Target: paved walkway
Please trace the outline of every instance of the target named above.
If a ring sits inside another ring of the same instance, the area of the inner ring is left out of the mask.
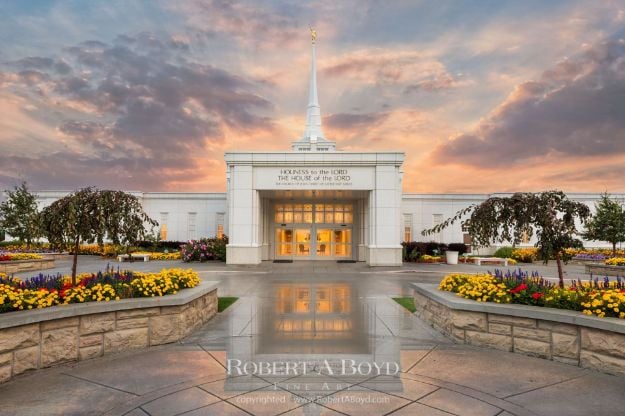
[[[25,374],[0,386],[0,415],[246,415],[496,415],[625,415],[625,378],[607,375],[541,359],[454,344],[392,301],[389,295],[408,295],[411,281],[436,281],[451,270],[472,270],[477,266],[417,266],[385,270],[371,269],[359,264],[268,264],[253,268],[229,268],[219,264],[194,265],[204,279],[221,280],[220,295],[241,296],[238,302],[182,342],[147,350],[114,355]],[[246,374],[227,376],[227,357],[236,368],[237,363],[288,362],[300,367],[289,375]],[[368,372],[368,365],[399,362],[402,370],[397,374]],[[133,263],[133,268],[156,270],[171,263]],[[87,259],[85,266],[100,268],[104,263]],[[568,266],[569,273],[579,273],[578,266]],[[349,371],[362,362],[360,374]],[[303,374],[303,363],[307,363],[307,373]],[[553,271],[546,267],[543,274]]]

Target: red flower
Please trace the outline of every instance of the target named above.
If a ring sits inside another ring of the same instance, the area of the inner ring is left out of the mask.
[[[509,290],[510,293],[516,294],[522,291],[527,289],[528,288],[526,284],[523,283],[513,289]]]
[[[537,292],[536,292],[532,294],[532,298],[535,300],[536,300],[540,299],[543,295],[543,293]]]

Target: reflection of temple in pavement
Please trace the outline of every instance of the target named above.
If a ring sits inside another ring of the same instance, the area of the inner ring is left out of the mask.
[[[275,307],[273,311],[265,310],[256,353],[264,354],[297,353],[315,354],[338,353],[368,353],[366,333],[367,318],[359,309],[361,305],[353,299],[351,287],[343,283],[329,283],[327,284],[278,284],[275,290]]]
[[[249,306],[237,308],[238,314],[243,314],[232,320],[231,339],[227,348],[227,358],[243,362],[264,363],[317,363],[327,361],[335,372],[334,377],[323,375],[310,376],[307,382],[322,383],[359,377],[344,377],[339,372],[343,360],[353,360],[357,363],[399,363],[399,344],[388,328],[377,315],[376,302],[358,296],[358,289],[353,283],[338,282],[326,283],[322,282],[300,283],[280,282],[273,285],[271,299],[248,298]],[[227,387],[232,390],[250,390],[249,378],[235,377],[228,380]],[[401,382],[397,379],[388,385],[390,390],[401,388]],[[285,377],[263,377],[267,381],[280,383]],[[367,376],[357,382],[372,377]]]

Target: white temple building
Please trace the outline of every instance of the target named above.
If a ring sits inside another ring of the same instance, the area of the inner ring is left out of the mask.
[[[315,42],[313,37],[308,100],[304,133],[288,151],[232,151],[225,154],[227,169],[227,193],[130,192],[141,200],[145,211],[159,223],[161,239],[177,241],[228,235],[227,264],[255,264],[269,260],[344,260],[361,261],[373,266],[399,266],[402,262],[402,241],[434,241],[448,243],[470,243],[459,222],[437,235],[422,237],[421,231],[432,227],[469,205],[482,202],[492,195],[484,194],[402,194],[402,184],[404,152],[396,150],[377,152],[346,152],[338,150],[335,143],[324,136],[317,88]],[[65,191],[38,191],[40,206],[44,206],[69,193]],[[592,209],[600,194],[568,194],[571,199],[587,203]]]

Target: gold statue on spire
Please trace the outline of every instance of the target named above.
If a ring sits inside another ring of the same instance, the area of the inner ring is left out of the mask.
[[[317,36],[317,33],[315,29],[310,26],[309,27],[311,33],[312,43],[314,44],[316,40]]]

